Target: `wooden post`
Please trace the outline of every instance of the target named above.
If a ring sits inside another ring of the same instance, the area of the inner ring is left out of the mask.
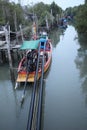
[[[2,60],[3,62],[1,63],[5,63],[6,61],[6,57],[5,50],[3,50],[2,53]]]
[[[46,14],[46,26],[47,30],[49,30],[48,19]]]
[[[5,33],[7,46],[8,56],[10,69],[11,79],[14,80],[14,73],[12,67],[12,61],[10,51],[10,26],[8,24],[8,31],[5,27]]]
[[[53,13],[51,8],[51,15],[52,27],[53,25]]]
[[[58,14],[56,14],[56,20],[58,26]]]
[[[35,14],[34,18],[35,17],[36,29],[36,35],[38,35],[38,18],[36,14]]]
[[[23,35],[22,26],[20,24],[19,28],[20,26],[20,31],[22,39],[22,43],[24,40]]]
[[[2,53],[2,49],[0,52],[0,63],[3,63]]]
[[[14,21],[15,27],[16,37],[16,41],[18,45],[18,41],[17,28],[17,22],[16,11],[14,12],[15,14]]]

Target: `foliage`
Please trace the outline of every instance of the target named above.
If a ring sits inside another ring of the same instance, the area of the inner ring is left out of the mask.
[[[62,10],[57,4],[56,5],[54,1],[50,6],[50,10],[52,10],[52,13],[55,18],[56,16],[56,14],[60,14],[62,11]]]
[[[85,5],[87,2],[87,0],[85,0]]]
[[[17,30],[18,29],[20,24],[25,25],[31,25],[32,21],[38,20],[38,24],[42,26],[43,24],[43,26],[46,25],[46,17],[47,19],[49,24],[52,24],[54,19],[55,22],[57,14],[60,14],[62,11],[62,9],[53,2],[51,5],[45,4],[42,2],[40,2],[34,5],[28,5],[24,7],[23,8],[20,4],[16,4],[13,2],[9,2],[9,0],[0,0],[0,25],[4,25],[9,22],[11,29],[12,30],[14,31],[16,26]],[[51,15],[51,11],[52,9],[52,13]]]
[[[78,12],[77,10],[78,13],[76,15],[76,27],[78,32],[81,33],[87,33],[87,4],[85,5],[80,5],[78,8]]]
[[[49,14],[49,5],[46,5],[42,2],[39,3],[34,6],[34,10],[36,15],[38,19],[38,24],[41,25],[45,25],[46,15]]]
[[[23,10],[22,7],[18,4],[16,4],[12,2],[13,3],[8,3],[10,2],[3,0],[5,1],[0,0],[0,25],[4,25],[7,24],[8,21],[11,27],[11,30],[14,30],[15,26],[14,24],[16,23],[14,23],[15,21],[16,18],[16,21],[17,25],[25,23],[24,22]],[[16,13],[16,17],[15,18],[15,13]]]
[[[81,33],[87,33],[87,0],[85,0],[85,4],[78,6],[72,7],[74,8],[67,8],[65,11],[65,12],[67,15],[70,14],[68,15],[73,14],[74,18],[74,20],[75,26],[78,32]]]
[[[76,15],[78,12],[78,6],[76,6],[72,7],[66,8],[65,13],[64,11],[65,15],[70,15],[73,16],[71,15],[75,16],[76,16]]]
[[[33,14],[33,12],[36,17],[37,15],[38,20],[38,24],[42,26],[45,26],[46,24],[46,17],[50,26],[51,25],[53,21],[52,22],[53,18],[55,21],[56,17],[56,13],[57,14],[62,12],[62,9],[58,6],[57,6],[54,1],[51,5],[45,4],[42,2],[40,2],[38,3],[33,6],[28,6],[29,8],[26,7],[28,15],[29,14]],[[52,9],[53,13],[51,15],[51,11]]]

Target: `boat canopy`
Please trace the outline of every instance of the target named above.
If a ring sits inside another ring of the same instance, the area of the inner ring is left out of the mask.
[[[29,41],[24,41],[20,48],[20,49],[24,50],[29,49],[38,49],[38,48],[40,41],[41,40],[33,40]]]
[[[46,42],[47,40],[43,38],[40,38],[40,42]]]
[[[46,39],[47,37],[47,35],[42,35],[40,36],[39,37],[39,38],[43,38]]]

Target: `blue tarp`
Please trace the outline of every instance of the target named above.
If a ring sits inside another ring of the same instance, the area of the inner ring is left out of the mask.
[[[40,38],[40,42],[46,42],[47,40],[43,38]]]

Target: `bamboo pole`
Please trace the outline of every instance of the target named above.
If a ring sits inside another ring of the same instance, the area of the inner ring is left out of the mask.
[[[14,13],[15,14],[14,21],[15,27],[16,37],[16,41],[18,45],[18,40],[17,27],[17,21],[16,10]]]
[[[14,73],[12,67],[13,69],[12,62],[12,61],[10,49],[10,25],[8,25],[8,31],[5,26],[5,34],[7,46],[8,57],[10,70],[11,78],[12,82],[14,79]]]
[[[22,42],[24,42],[23,32],[22,27],[22,25],[18,26],[20,27],[20,31],[22,39]]]

